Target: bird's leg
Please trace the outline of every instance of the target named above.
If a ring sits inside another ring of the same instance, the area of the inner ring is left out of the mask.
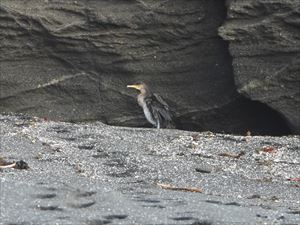
[[[157,129],[160,129],[160,121],[158,119],[157,124]]]

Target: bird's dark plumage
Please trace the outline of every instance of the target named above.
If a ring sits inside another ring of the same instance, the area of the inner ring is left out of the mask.
[[[143,109],[146,119],[157,128],[169,128],[173,126],[173,120],[175,116],[175,114],[170,108],[166,102],[158,95],[154,93],[152,93],[146,84],[142,82],[132,85],[127,85],[127,87],[136,89],[140,91],[141,92],[138,96],[138,102],[139,104]]]

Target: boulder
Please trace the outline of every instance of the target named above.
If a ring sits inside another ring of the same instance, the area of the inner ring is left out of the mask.
[[[235,0],[227,2],[227,18],[225,24],[219,29],[219,33],[225,40],[229,42],[229,47],[233,60],[234,77],[238,92],[248,98],[265,104],[278,112],[284,118],[295,133],[300,133],[300,28],[300,1],[288,0],[274,0],[270,1],[260,0],[251,0],[239,1]]]

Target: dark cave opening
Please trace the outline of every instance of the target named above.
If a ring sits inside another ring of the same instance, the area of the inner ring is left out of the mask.
[[[292,131],[288,125],[287,121],[276,111],[261,102],[249,100],[241,95],[237,100],[237,101],[217,110],[202,112],[196,115],[189,115],[179,116],[177,126],[178,129],[193,131],[201,131],[199,132],[207,131],[240,135],[245,135],[249,130],[252,135],[263,135],[280,136],[292,134]]]
[[[235,90],[237,97],[236,101],[234,101],[219,109],[215,109],[205,112],[199,112],[198,115],[185,115],[178,118],[177,128],[192,131],[207,131],[245,135],[247,131],[250,131],[252,135],[268,135],[279,136],[293,134],[292,130],[289,126],[287,120],[278,112],[267,105],[258,101],[254,101],[245,97],[237,92],[234,78],[233,59],[229,49],[229,42],[222,39],[220,35],[219,37],[223,43],[224,49],[228,49],[224,59],[231,67],[227,74],[230,78],[232,85]],[[222,0],[218,5],[220,6],[219,10],[222,16],[222,23],[218,26],[221,26],[227,19],[227,10],[228,5],[226,0]],[[217,4],[214,2],[209,2],[209,4]]]

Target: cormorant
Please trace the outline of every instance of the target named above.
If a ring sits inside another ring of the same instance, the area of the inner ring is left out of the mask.
[[[146,84],[142,82],[138,82],[138,83],[131,85],[127,85],[128,88],[132,88],[136,89],[140,91],[140,93],[137,98],[138,104],[143,108],[144,114],[147,120],[158,129],[163,128],[170,128],[174,126],[173,121],[175,114],[169,107],[167,103],[158,95],[154,93],[151,92],[151,91]]]

